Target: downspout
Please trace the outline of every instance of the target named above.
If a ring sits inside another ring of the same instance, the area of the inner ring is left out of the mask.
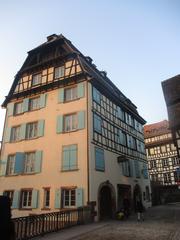
[[[88,81],[86,81],[86,91],[87,96],[86,100],[87,112],[86,117],[87,115],[87,203],[89,203],[90,199],[90,183],[89,174],[90,176],[89,169],[89,118],[88,120],[89,116],[89,106],[88,102],[89,100],[88,85]]]

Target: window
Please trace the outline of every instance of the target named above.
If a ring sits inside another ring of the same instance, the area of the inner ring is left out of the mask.
[[[67,132],[72,131],[77,129],[77,114],[73,114],[69,115],[65,115],[64,118],[64,131]]]
[[[164,153],[166,152],[166,146],[161,146],[161,152]]]
[[[150,148],[149,151],[150,155],[154,155],[154,148]]]
[[[140,165],[138,160],[134,160],[134,164],[135,174],[136,178],[140,178],[141,174],[140,173]]]
[[[41,84],[42,78],[42,77],[41,73],[37,74],[36,74],[32,76],[32,86],[35,86]]]
[[[155,182],[159,181],[158,174],[151,174],[150,177],[153,182]]]
[[[130,160],[126,159],[128,160],[122,162],[122,172],[124,176],[130,177],[132,172],[132,168],[131,170],[132,166],[130,166]]]
[[[170,183],[171,181],[171,177],[170,173],[164,173],[163,175],[164,179],[164,183]]]
[[[14,191],[12,190],[6,190],[8,191],[4,191],[3,195],[8,197],[10,200],[10,206],[12,206],[13,199],[14,193]]]
[[[172,164],[173,166],[178,165],[180,165],[180,158],[176,157],[172,157],[171,160],[172,160]]]
[[[24,208],[31,208],[32,200],[32,190],[22,190],[21,195],[21,207]]]
[[[56,67],[54,71],[54,75],[55,79],[59,78],[64,77],[65,73],[65,69],[64,66],[59,66],[61,67]]]
[[[24,172],[27,173],[31,173],[35,171],[35,152],[31,152],[29,153],[25,153],[25,161]]]
[[[6,174],[9,175],[13,175],[14,173],[15,159],[15,155],[9,155],[8,158],[7,163],[7,167]]]
[[[99,105],[101,102],[101,95],[99,91],[95,88],[93,86],[93,100],[97,102]]]
[[[117,109],[117,117],[122,120],[124,121],[124,113],[122,109],[118,106]]]
[[[156,168],[156,160],[151,160],[150,163],[150,168]]]
[[[66,171],[71,170],[76,170],[77,168],[77,161],[78,149],[77,145],[68,145],[70,146],[65,146],[63,147],[62,166],[62,170]]]
[[[29,99],[29,111],[31,111],[36,110],[40,108],[40,97],[35,97],[37,98],[33,98]]]
[[[70,88],[64,89],[64,100],[65,102],[73,100],[77,98],[77,87],[72,87],[74,88]]]
[[[15,103],[14,106],[14,115],[17,115],[22,113],[23,111],[23,102],[17,102],[19,103]]]
[[[44,188],[44,205],[43,203],[44,207],[45,208],[49,208],[50,206],[50,188]]]
[[[105,171],[105,165],[104,154],[104,150],[96,147],[95,150],[95,169],[101,171]]]
[[[28,123],[26,126],[26,139],[31,139],[37,137],[38,133],[38,122],[31,122],[33,123]]]
[[[12,127],[11,131],[11,135],[10,140],[11,142],[15,142],[20,140],[21,128],[20,126],[15,126],[17,127]]]
[[[162,159],[162,166],[165,167],[169,166],[169,160],[167,159]]]
[[[62,189],[63,203],[63,207],[75,207],[76,203],[76,190],[74,189]]]
[[[96,114],[94,114],[94,130],[97,132],[101,133],[102,129],[102,121],[101,117]]]

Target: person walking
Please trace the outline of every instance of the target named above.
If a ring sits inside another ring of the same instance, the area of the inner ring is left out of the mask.
[[[140,199],[139,197],[136,202],[136,206],[137,216],[137,220],[140,221],[140,220],[144,221],[144,212],[143,214],[144,210],[144,207],[141,200]]]

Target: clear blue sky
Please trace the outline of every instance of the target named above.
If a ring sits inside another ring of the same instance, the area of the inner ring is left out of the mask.
[[[93,59],[99,70],[103,70],[107,71],[109,77],[118,87],[121,91],[137,105],[139,113],[147,120],[147,123],[153,123],[167,118],[166,108],[160,82],[180,73],[180,1],[176,0],[96,0],[33,0],[30,1],[18,0],[11,1],[7,0],[0,0],[0,79],[1,83],[0,102],[2,103],[10,88],[15,75],[25,60],[28,51],[45,41],[47,36],[54,33],[59,34],[61,33],[69,39],[83,54],[88,55]],[[5,110],[0,110],[0,137],[2,133]]]

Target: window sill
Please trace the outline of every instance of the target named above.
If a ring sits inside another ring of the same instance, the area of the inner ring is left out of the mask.
[[[61,169],[61,172],[69,172],[78,171],[80,169],[77,168],[75,169],[69,169],[65,170]]]
[[[24,211],[31,210],[32,212],[32,207],[28,207],[30,208],[19,208],[20,211]]]
[[[41,208],[41,210],[50,211],[52,209],[50,208]]]
[[[105,170],[101,169],[96,169],[95,167],[95,171],[101,172],[105,172]]]

